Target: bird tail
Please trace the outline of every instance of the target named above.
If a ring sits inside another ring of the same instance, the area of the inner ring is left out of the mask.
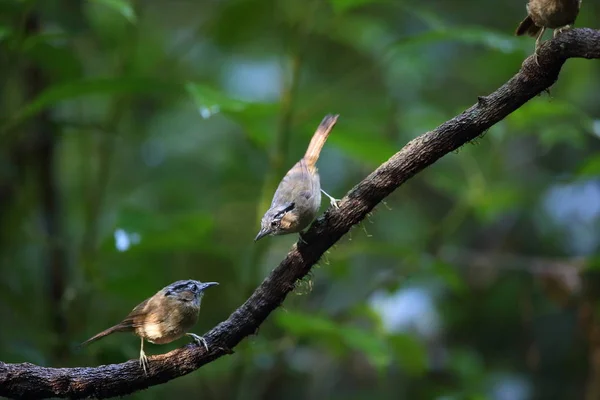
[[[124,324],[118,324],[103,331],[97,334],[79,345],[82,347],[98,340],[104,338],[104,337],[116,332],[122,332],[126,331],[131,330],[131,327],[123,325]]]
[[[309,170],[313,171],[321,151],[331,131],[335,125],[339,116],[340,115],[335,115],[327,114],[318,127],[311,140],[304,156],[304,159]]]
[[[536,25],[530,16],[527,16],[519,25],[516,30],[515,33],[516,36],[521,36],[525,34],[534,37],[539,33],[541,27]]]

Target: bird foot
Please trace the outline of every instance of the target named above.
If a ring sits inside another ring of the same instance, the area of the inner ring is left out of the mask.
[[[533,53],[534,60],[536,64],[539,68],[540,65],[539,60],[539,52],[542,46],[540,45],[542,44],[537,44],[535,48],[534,55]]]
[[[565,25],[565,26],[558,28],[553,31],[553,38],[555,38],[560,34],[571,29],[572,29],[571,25]]]
[[[539,32],[536,38],[535,43],[534,60],[538,67],[540,66],[538,59],[539,51],[542,46],[542,38],[546,28],[542,27]]]
[[[140,366],[143,370],[145,375],[147,375],[147,370],[149,367],[149,363],[148,359],[143,350],[140,351],[140,356],[139,360]]]
[[[326,195],[329,199],[330,200],[330,204],[336,209],[340,208],[339,207],[339,205],[340,199],[337,199],[330,195],[322,189],[321,188],[321,192]]]
[[[230,355],[235,353],[234,350],[233,350],[228,347],[224,347],[221,346],[217,348],[219,349],[225,353]]]
[[[306,245],[308,245],[308,243],[305,239],[304,241],[303,235],[303,232],[299,232],[299,241]]]
[[[191,337],[198,346],[204,346],[207,352],[208,352],[209,349],[206,341],[203,337],[193,333],[186,333],[186,335]]]

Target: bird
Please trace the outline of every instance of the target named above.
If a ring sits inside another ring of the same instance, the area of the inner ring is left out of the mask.
[[[284,176],[274,194],[270,207],[262,217],[260,230],[255,238],[255,242],[266,236],[283,235],[293,233],[299,233],[313,221],[319,210],[321,203],[321,193],[329,197],[331,204],[336,208],[338,200],[334,198],[321,189],[320,179],[316,165],[322,149],[339,116],[328,114],[323,119],[313,136],[304,155]]]
[[[218,282],[202,282],[194,280],[179,280],[165,287],[138,305],[119,323],[99,333],[82,343],[82,347],[116,332],[132,332],[141,338],[141,344],[139,362],[146,375],[149,364],[144,349],[144,340],[154,344],[166,344],[178,339],[185,335],[189,336],[199,345],[203,345],[208,352],[208,346],[206,340],[201,336],[188,332],[197,322],[204,290],[212,286],[218,285]]]
[[[539,64],[537,59],[538,51],[541,46],[541,39],[544,33],[547,28],[554,29],[553,38],[564,31],[570,29],[575,22],[579,12],[581,4],[581,0],[529,0],[527,7],[528,16],[520,23],[515,32],[516,37],[526,34],[536,38],[535,47],[535,61]]]

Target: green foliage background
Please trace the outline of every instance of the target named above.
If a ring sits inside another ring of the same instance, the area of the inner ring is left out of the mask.
[[[80,351],[75,345],[118,321],[138,303],[174,280],[191,278],[222,283],[207,292],[196,333],[201,334],[228,316],[282,259],[297,236],[269,238],[255,244],[253,238],[279,179],[302,154],[320,119],[328,112],[342,115],[318,162],[324,189],[338,198],[411,139],[441,124],[506,82],[533,50],[533,39],[512,37],[512,32],[525,14],[525,1],[231,0],[0,0],[0,360],[55,366],[78,366],[120,362],[138,356],[138,339],[117,334]],[[190,375],[130,396],[151,399],[180,396],[208,399],[555,399],[598,398],[600,379],[595,262],[599,241],[600,65],[595,61],[569,60],[549,95],[539,96],[491,129],[483,138],[438,162],[400,188],[363,223],[338,243],[278,311],[232,355],[219,360]],[[585,0],[577,26],[594,26],[600,11],[598,4]],[[186,342],[182,340],[170,345],[147,347],[149,354],[163,353]]]

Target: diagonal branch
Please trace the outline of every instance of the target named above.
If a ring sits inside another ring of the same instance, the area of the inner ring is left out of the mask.
[[[568,58],[600,58],[600,31],[584,28],[565,32],[542,47],[539,59],[541,66],[537,66],[531,57],[525,61],[520,71],[504,85],[488,96],[478,98],[478,103],[441,126],[414,139],[350,191],[340,204],[339,209],[330,209],[312,225],[304,237],[307,243],[294,245],[286,257],[261,284],[244,304],[234,311],[228,319],[218,325],[205,335],[211,349],[208,353],[202,348],[191,344],[162,355],[151,357],[149,375],[145,377],[136,360],[93,368],[46,368],[27,363],[19,364],[0,363],[0,396],[28,398],[62,397],[77,398],[89,397],[108,398],[132,393],[185,375],[226,354],[247,336],[254,334],[270,313],[276,309],[294,288],[297,281],[305,276],[324,253],[386,197],[407,180],[446,154],[473,140],[538,94],[549,88],[557,79],[562,66]]]

